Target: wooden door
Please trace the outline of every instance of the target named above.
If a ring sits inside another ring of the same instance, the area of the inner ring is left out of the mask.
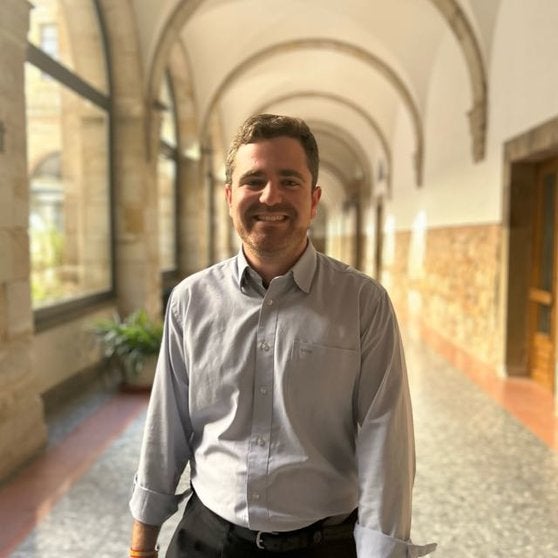
[[[531,378],[554,392],[554,374],[556,315],[556,267],[557,231],[558,223],[557,210],[558,158],[539,165],[535,190],[531,276],[529,292],[529,367]]]

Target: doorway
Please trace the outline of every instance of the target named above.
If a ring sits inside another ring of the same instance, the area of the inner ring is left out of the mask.
[[[554,392],[554,372],[556,325],[556,268],[557,226],[558,222],[557,211],[558,157],[537,165],[533,193],[532,243],[531,252],[530,281],[528,292],[528,366],[529,374],[537,383]]]
[[[556,341],[558,332],[556,328],[558,317],[556,310],[558,267],[558,116],[518,135],[504,144],[504,196],[505,218],[508,250],[506,259],[508,274],[507,288],[506,349],[505,353],[506,371],[509,376],[528,377],[555,395],[558,388],[556,365],[557,353]]]

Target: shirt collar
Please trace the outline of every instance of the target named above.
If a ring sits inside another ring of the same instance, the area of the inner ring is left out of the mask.
[[[299,288],[307,294],[310,292],[311,284],[315,273],[317,262],[317,254],[315,248],[309,239],[308,241],[307,248],[299,259],[292,268],[293,277]]]
[[[290,271],[298,287],[307,294],[310,292],[311,284],[316,269],[317,261],[317,252],[309,239],[306,249]],[[249,271],[250,266],[241,247],[237,255],[236,262],[236,277],[239,288],[242,288],[246,280],[246,276]]]
[[[236,277],[239,289],[242,289],[247,279],[247,275],[250,269],[250,266],[244,254],[242,247],[241,247],[237,255],[236,260],[236,269],[237,273]]]

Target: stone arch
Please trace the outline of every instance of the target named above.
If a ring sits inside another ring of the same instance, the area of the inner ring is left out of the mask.
[[[198,125],[197,118],[198,110],[196,101],[193,91],[193,86],[192,73],[187,53],[183,43],[180,39],[175,44],[170,53],[170,57],[167,66],[172,80],[175,85],[175,95],[177,103],[178,118],[183,120],[183,126],[179,133],[178,141],[179,147],[182,151],[186,150],[191,147],[194,142],[197,142],[197,133]]]
[[[180,32],[189,19],[205,0],[183,0],[175,3],[177,4],[169,14],[162,26],[148,72],[147,91],[148,102],[152,102],[158,95],[161,81],[168,63],[171,49],[179,37]]]
[[[483,159],[485,155],[486,134],[488,117],[488,81],[481,49],[471,24],[464,12],[455,0],[430,0],[434,6],[438,9],[456,37],[465,58],[469,72],[473,101],[473,105],[468,114],[472,140],[472,148],[473,160],[477,162]]]
[[[345,184],[349,182],[350,180],[348,176],[336,165],[330,161],[320,161],[320,166],[326,169],[338,179],[340,183]]]
[[[463,51],[469,73],[473,95],[473,106],[469,113],[469,117],[473,144],[472,148],[474,161],[484,159],[488,113],[488,82],[481,49],[470,22],[465,13],[458,4],[456,0],[429,0],[439,12],[456,37]],[[149,102],[156,98],[160,83],[171,47],[177,39],[182,28],[204,0],[183,0],[177,4],[171,12],[162,26],[162,30],[151,61],[147,86],[147,94]],[[418,182],[420,183],[423,157],[422,146],[417,144],[416,162]]]
[[[29,163],[30,170],[29,174],[31,177],[50,176],[60,179],[62,174],[61,171],[61,153],[59,149],[55,150],[51,150],[41,154],[37,159],[38,160]]]
[[[330,100],[347,107],[364,119],[378,139],[380,143],[385,156],[388,169],[387,174],[387,184],[388,196],[391,192],[391,178],[392,174],[391,169],[392,163],[391,150],[385,135],[383,131],[376,121],[358,104],[337,94],[319,91],[300,91],[272,98],[264,105],[259,106],[256,113],[264,112],[270,107],[276,104],[296,98],[312,97]]]
[[[360,183],[360,187],[359,191],[352,190],[348,192],[349,196],[357,195],[363,198],[367,197],[368,193],[372,187],[372,178],[370,172],[368,159],[360,145],[351,135],[340,127],[332,124],[306,119],[307,122],[317,136],[324,136],[333,139],[351,153],[357,163],[363,174],[363,179]],[[354,177],[346,177],[348,186],[351,185],[351,181]]]
[[[94,2],[89,5],[75,2],[61,1],[58,5],[59,18],[58,23],[62,43],[68,42],[65,46],[67,55],[60,61],[79,76],[105,95],[110,93],[110,80],[105,63],[107,59],[107,46],[104,42],[102,21],[99,21],[99,14]]]
[[[355,45],[338,40],[321,38],[323,39],[300,39],[272,45],[253,54],[241,62],[228,73],[221,82],[212,97],[201,122],[200,135],[206,137],[209,117],[214,111],[217,104],[224,93],[242,74],[256,65],[275,55],[302,49],[318,49],[331,50],[347,54],[364,62],[380,73],[395,89],[399,94],[410,115],[414,130],[416,147],[415,158],[416,180],[419,186],[422,182],[422,174],[424,151],[424,136],[422,123],[418,109],[413,97],[406,84],[392,68],[377,56]]]

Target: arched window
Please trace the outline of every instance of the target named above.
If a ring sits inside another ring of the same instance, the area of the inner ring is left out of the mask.
[[[111,233],[110,88],[104,46],[104,36],[98,6],[94,0],[34,0],[31,13],[26,80],[27,139],[30,192],[31,281],[33,305],[37,319],[109,296],[113,290],[113,250]]]
[[[159,107],[161,111],[161,129],[157,171],[159,224],[159,241],[160,265],[162,273],[172,273],[177,269],[177,175],[178,163],[177,132],[175,103],[170,78],[167,74],[162,86],[159,98]]]

